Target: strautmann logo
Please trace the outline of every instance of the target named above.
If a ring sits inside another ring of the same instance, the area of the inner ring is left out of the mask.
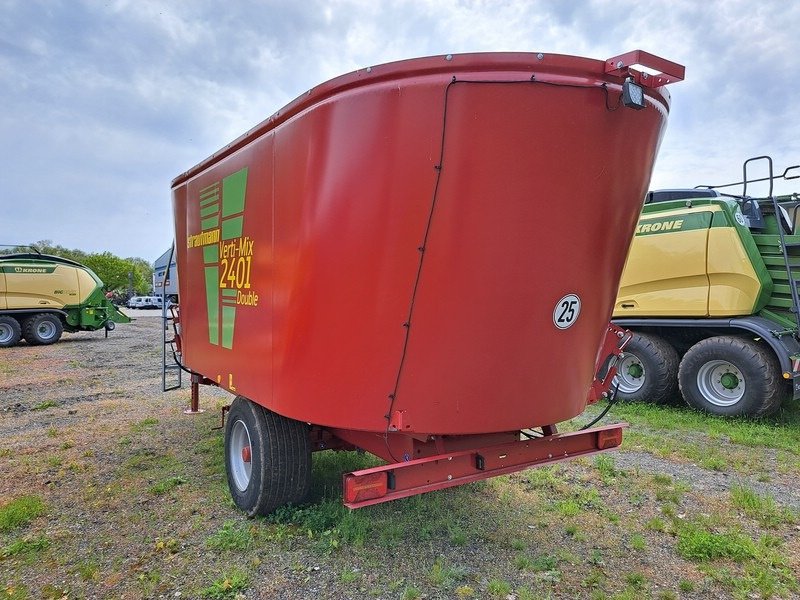
[[[198,199],[200,212],[200,232],[187,236],[187,249],[202,249],[208,318],[209,343],[231,349],[233,344],[237,306],[258,306],[259,296],[251,286],[252,263],[257,249],[254,240],[242,235],[243,230],[247,176],[248,170],[244,168],[200,190]]]

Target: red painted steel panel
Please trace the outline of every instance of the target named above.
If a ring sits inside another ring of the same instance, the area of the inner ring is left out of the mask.
[[[185,363],[224,387],[287,416],[328,427],[383,432],[393,411],[405,432],[458,434],[503,431],[554,423],[579,414],[585,406],[598,347],[603,339],[632,230],[648,183],[668,106],[662,90],[647,90],[648,108],[633,112],[618,105],[620,77],[604,74],[604,62],[572,57],[525,54],[487,54],[408,60],[346,75],[319,86],[173,182]],[[583,305],[574,326],[561,331],[552,324],[556,302],[566,294],[579,294]]]

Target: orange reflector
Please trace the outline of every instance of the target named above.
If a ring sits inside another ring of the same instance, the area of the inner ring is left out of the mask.
[[[386,495],[388,489],[387,482],[388,481],[386,471],[357,476],[353,474],[345,475],[344,488],[344,502],[349,503],[358,502],[381,497]]]
[[[622,428],[617,428],[613,429],[599,431],[597,435],[597,448],[601,450],[603,449],[616,447],[620,445],[622,441]]]
[[[244,448],[243,446],[241,453],[243,462],[248,463],[250,463],[252,458],[251,451],[251,447],[249,446],[245,446]]]

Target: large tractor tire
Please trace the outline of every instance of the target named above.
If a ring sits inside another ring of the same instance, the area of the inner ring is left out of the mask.
[[[771,350],[750,339],[732,336],[719,336],[702,340],[689,349],[680,364],[679,373],[680,389],[685,401],[692,407],[712,414],[724,416],[747,416],[758,417],[767,415],[777,410],[788,391],[778,362]]]
[[[309,493],[311,484],[311,446],[307,424],[276,414],[241,396],[235,399],[228,414],[225,430],[225,458],[228,484],[235,504],[249,516],[266,515],[283,505],[303,503]]]
[[[59,340],[63,332],[63,325],[58,315],[50,313],[39,313],[29,317],[23,322],[22,329],[23,336],[28,343],[32,345],[46,345],[55,343]]]
[[[21,325],[14,317],[8,316],[0,316],[0,347],[10,347],[15,345],[20,341],[22,334]]]
[[[614,385],[618,385],[617,396],[620,400],[639,400],[657,404],[667,403],[677,395],[678,355],[674,348],[662,338],[649,334],[635,333],[625,348],[623,357],[617,364],[617,373]]]

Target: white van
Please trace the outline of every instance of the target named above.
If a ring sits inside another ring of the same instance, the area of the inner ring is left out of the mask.
[[[137,309],[160,309],[162,306],[162,297],[158,296],[134,296],[128,301],[127,306],[128,308]]]

